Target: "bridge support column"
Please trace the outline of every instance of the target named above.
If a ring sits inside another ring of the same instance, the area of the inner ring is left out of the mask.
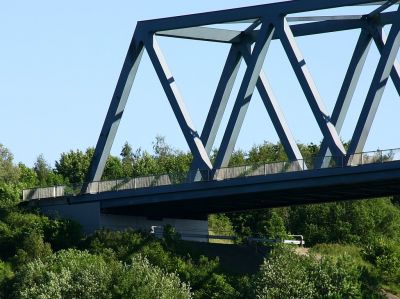
[[[208,221],[206,217],[202,219],[181,219],[167,218],[155,219],[139,216],[118,215],[101,213],[100,202],[90,202],[75,204],[70,204],[67,199],[63,198],[57,199],[52,198],[50,199],[44,199],[35,203],[31,202],[31,206],[37,208],[44,214],[52,218],[67,219],[73,220],[81,224],[84,233],[89,234],[102,228],[122,231],[128,229],[134,229],[149,232],[153,231],[157,237],[162,237],[164,226],[171,225],[181,236],[183,240],[202,242],[208,242]]]
[[[202,242],[208,242],[208,223],[207,219],[202,220],[194,219],[178,219],[170,218],[154,219],[138,216],[115,215],[109,214],[101,214],[100,219],[101,227],[113,230],[124,230],[131,228],[149,232],[150,231],[154,233],[156,237],[162,237],[163,233],[163,229],[165,225],[171,225],[181,236],[183,240]]]

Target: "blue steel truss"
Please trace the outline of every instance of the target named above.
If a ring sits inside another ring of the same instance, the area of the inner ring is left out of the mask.
[[[191,171],[199,171],[194,180],[201,180],[202,170],[213,171],[227,166],[244,120],[253,92],[257,88],[288,157],[292,161],[303,160],[302,156],[262,68],[271,40],[279,40],[283,47],[323,135],[323,140],[320,151],[319,167],[327,167],[331,155],[350,163],[350,157],[363,150],[368,135],[389,77],[390,77],[400,95],[400,65],[396,59],[400,44],[400,6],[397,10],[385,11],[391,6],[398,5],[398,1],[344,0],[328,0],[322,1],[294,0],[277,3],[138,22],[104,123],[95,150],[86,181],[91,182],[100,180],[125,108],[134,79],[144,50],[146,50],[164,90],[188,145],[193,156]],[[200,135],[194,126],[173,76],[169,69],[156,39],[157,36],[232,44],[203,129]],[[296,41],[295,36],[313,35],[353,29],[362,29],[332,114],[326,108]],[[372,42],[377,46],[381,56],[356,126],[349,148],[346,152],[339,135]],[[247,67],[214,164],[212,164],[209,156],[242,61],[243,60]],[[289,16],[294,14],[341,7],[373,4],[375,9],[371,13],[363,15],[341,16],[304,17]],[[228,30],[208,27],[209,25],[235,23],[249,23],[248,28],[242,31]],[[386,25],[391,25],[389,35],[385,36],[382,29]]]

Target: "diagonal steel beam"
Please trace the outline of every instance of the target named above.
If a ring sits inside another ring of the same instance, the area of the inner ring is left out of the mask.
[[[380,27],[374,27],[371,31],[372,36],[373,34],[374,41],[381,55],[385,44],[387,40],[387,38],[383,31],[383,28],[379,26]],[[390,75],[394,85],[399,95],[400,95],[400,64],[399,62],[396,58],[394,62],[393,68],[391,71]]]
[[[242,57],[236,46],[232,46],[230,50],[217,87],[212,103],[203,128],[201,136],[201,140],[205,146],[206,153],[209,155],[211,151],[227,105],[230,96],[239,70]],[[193,160],[189,173],[190,179],[197,181],[201,178],[199,175],[192,176],[199,169],[197,168],[198,162]]]
[[[350,156],[363,150],[380,102],[395,61],[398,52],[400,47],[400,6],[397,11],[398,13],[398,22],[392,25],[388,38],[384,47],[383,47],[381,56],[363,107],[354,132],[348,151],[348,161]]]
[[[338,133],[340,133],[352,99],[360,78],[372,41],[372,37],[367,29],[363,29],[360,34],[348,68],[341,88],[334,108],[332,114],[331,120],[335,127]],[[328,147],[328,143],[326,139],[323,139],[316,162],[316,167],[328,167],[331,153]]]
[[[207,153],[195,127],[186,108],[183,100],[173,76],[168,67],[160,48],[153,35],[149,35],[145,42],[145,46],[148,54],[165,92],[178,122],[194,158],[198,163],[197,168],[204,170],[211,170],[212,166]]]
[[[246,113],[252,96],[270,43],[274,32],[273,26],[268,22],[263,22],[255,44],[251,58],[248,63],[241,86],[240,87],[237,98],[235,103],[225,132],[214,165],[214,170],[228,165],[229,161],[238,137]]]
[[[131,89],[140,63],[143,52],[143,43],[135,43],[135,35],[132,40],[121,72],[104,122],[94,153],[86,178],[86,182],[99,181],[103,173],[107,159],[110,153],[111,148],[117,132],[119,124],[123,114],[129,95]],[[87,188],[84,184],[81,191],[84,193]]]
[[[287,123],[283,113],[275,96],[267,78],[264,72],[261,70],[259,78],[258,78],[256,87],[265,106],[277,133],[288,157],[290,161],[299,161],[303,160],[302,155],[292,134]],[[250,63],[251,55],[250,46],[241,45],[240,48],[246,63]],[[300,163],[299,165],[302,169],[304,163]]]
[[[287,55],[296,75],[305,95],[317,122],[324,137],[327,141],[330,148],[334,155],[339,157],[345,155],[345,150],[338,134],[332,122],[309,71],[305,61],[296,42],[288,23],[283,17],[275,21],[275,27]]]
[[[385,10],[392,6],[398,2],[397,0],[388,0],[379,7],[370,13],[368,15],[369,18],[375,17],[376,16],[383,12]]]

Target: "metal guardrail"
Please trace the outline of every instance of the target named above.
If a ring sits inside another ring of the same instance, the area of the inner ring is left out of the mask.
[[[242,239],[244,241],[248,243],[259,243],[280,244],[284,244],[297,245],[304,248],[305,242],[303,235],[287,235],[288,239],[273,239],[261,237],[246,237]],[[208,233],[209,234],[202,234],[196,231],[186,231],[178,233],[180,237],[184,240],[191,240],[189,239],[198,240],[203,240],[210,241],[214,240],[223,241],[230,241],[234,242],[240,239],[236,236],[231,236],[216,234],[216,235]],[[150,232],[154,236],[157,238],[164,238],[164,230],[162,226],[152,226]]]
[[[35,199],[55,198],[65,196],[75,196],[80,195],[83,186],[87,186],[85,194],[94,194],[111,191],[116,191],[127,190],[188,183],[192,183],[194,178],[201,172],[204,181],[219,180],[225,180],[242,177],[247,177],[267,175],[300,171],[321,169],[315,164],[320,161],[319,157],[312,157],[301,160],[267,163],[248,165],[218,169],[214,171],[207,170],[203,171],[156,175],[94,182],[83,184],[74,184],[67,186],[55,186],[43,188],[35,188],[23,190],[22,200],[27,201]],[[352,167],[362,165],[400,160],[400,149],[390,149],[388,150],[381,150],[359,153],[345,157],[338,157],[332,156],[323,158],[327,166],[324,168]]]

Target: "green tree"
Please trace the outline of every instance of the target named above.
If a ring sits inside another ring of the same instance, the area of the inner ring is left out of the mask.
[[[263,145],[257,145],[253,146],[249,152],[248,156],[248,160],[249,164],[255,164],[268,163],[285,161],[287,160],[287,156],[283,147],[281,143],[273,144],[265,141]]]
[[[50,165],[45,159],[43,155],[41,155],[43,154],[39,155],[34,165],[33,169],[36,174],[37,179],[40,186],[45,187],[47,186],[62,185],[64,184],[64,180],[61,175],[54,173]],[[27,175],[26,171],[24,174]]]
[[[292,251],[283,247],[278,247],[273,251],[271,256],[267,259],[261,267],[255,282],[256,297],[260,299],[295,298],[315,298],[316,292],[314,284],[308,274],[305,258],[299,256]]]
[[[14,184],[18,181],[19,173],[18,168],[14,166],[13,162],[13,158],[14,158],[11,152],[4,146],[0,143],[0,182],[8,184],[14,183]]]
[[[133,151],[132,146],[127,142],[126,142],[123,147],[121,151],[120,155],[122,159],[121,161],[124,175],[124,177],[132,177],[133,175],[133,166],[135,159],[135,155]]]
[[[289,209],[289,214],[288,225],[289,231],[304,235],[307,244],[312,245],[319,243],[362,243],[372,239],[377,236],[381,235],[398,240],[400,237],[400,209],[391,203],[390,199],[373,199],[368,200],[312,205],[294,206]]]
[[[286,230],[285,225],[286,219],[285,220],[287,208],[282,208],[280,209],[267,209],[243,212],[227,214],[231,221],[235,231],[238,235],[243,237],[250,236],[274,237],[280,238],[286,235]]]
[[[14,262],[15,262],[17,266],[23,265],[36,259],[44,259],[52,254],[52,250],[50,244],[46,242],[44,242],[42,234],[35,232],[31,232],[23,237],[21,244],[16,245],[19,247],[14,258]]]
[[[34,165],[34,170],[38,179],[40,186],[46,186],[49,179],[50,173],[52,172],[51,167],[45,159],[42,153],[37,158],[37,159]]]
[[[75,184],[84,182],[90,163],[94,151],[92,148],[88,148],[85,153],[80,150],[72,151],[66,153],[62,153],[59,161],[56,161],[55,166],[56,172],[66,179],[70,183]]]
[[[14,298],[56,298],[112,298],[112,290],[111,285],[113,272],[113,268],[105,262],[103,258],[88,253],[84,251],[70,250],[66,250],[54,254],[45,259],[37,259],[27,264],[16,273],[14,285]]]
[[[124,171],[122,163],[121,165],[121,160],[117,157],[110,155],[107,160],[103,175],[102,176],[102,180],[108,180],[119,179],[124,177]]]
[[[19,184],[25,188],[33,188],[38,186],[39,184],[39,178],[38,180],[37,174],[34,169],[28,167],[24,164],[19,162],[18,166],[19,170]]]
[[[174,152],[173,148],[168,145],[165,140],[165,137],[163,136],[158,135],[157,134],[156,139],[153,143],[153,149],[156,156],[156,157],[169,156],[173,155],[174,153]]]
[[[116,297],[121,298],[136,298],[141,299],[154,298],[167,299],[174,298],[179,299],[190,298],[192,297],[189,285],[182,283],[177,275],[173,273],[167,273],[158,267],[152,266],[147,259],[139,255],[132,258],[131,264],[124,266],[121,275],[119,275],[117,285],[115,288]]]

